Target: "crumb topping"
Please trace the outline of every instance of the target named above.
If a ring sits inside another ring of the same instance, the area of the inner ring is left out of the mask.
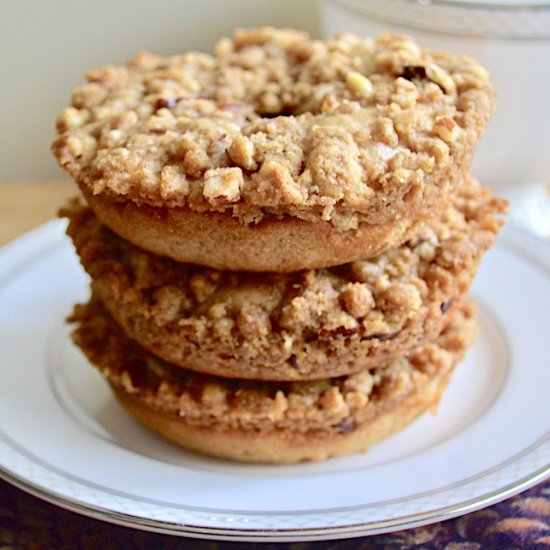
[[[454,312],[451,323],[436,341],[418,346],[408,358],[401,358],[382,368],[367,370],[349,376],[307,382],[265,383],[249,381],[235,381],[192,373],[163,362],[146,352],[122,333],[97,300],[85,306],[77,306],[71,320],[77,324],[73,336],[76,343],[110,383],[132,395],[154,409],[176,415],[189,424],[223,430],[242,429],[257,432],[267,432],[281,429],[296,433],[318,432],[330,434],[351,432],[377,414],[417,391],[434,377],[448,374],[470,345],[476,333],[473,306],[468,302]]]
[[[290,379],[307,379],[360,370],[387,360],[389,356],[402,354],[427,336],[435,337],[445,325],[445,313],[465,294],[474,275],[481,255],[490,247],[501,224],[497,216],[504,211],[505,202],[494,198],[474,180],[468,180],[455,203],[439,220],[432,222],[402,246],[370,259],[336,267],[288,274],[227,272],[177,262],[142,251],[118,237],[100,223],[90,210],[74,204],[63,212],[70,220],[68,230],[84,267],[92,279],[92,287],[127,333],[151,351],[169,361],[188,368],[243,378]]]
[[[87,72],[87,83],[74,91],[70,107],[63,111],[56,122],[59,134],[52,149],[62,167],[94,193],[154,206],[186,207],[196,211],[229,212],[244,223],[255,223],[267,215],[289,215],[312,221],[327,220],[344,229],[352,229],[362,222],[381,223],[400,216],[409,209],[431,209],[436,196],[448,196],[457,178],[456,171],[466,169],[472,149],[492,111],[494,94],[486,71],[469,57],[421,49],[411,38],[386,34],[373,41],[345,33],[325,41],[311,39],[304,33],[287,29],[262,28],[236,31],[233,38],[220,40],[214,56],[193,52],[165,58],[142,52],[125,66],[109,66]]]

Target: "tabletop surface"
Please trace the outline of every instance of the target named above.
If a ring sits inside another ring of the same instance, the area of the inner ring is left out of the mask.
[[[0,247],[14,238],[35,227],[47,221],[56,217],[56,213],[60,206],[71,197],[76,196],[78,192],[76,186],[69,180],[58,181],[0,182]]]
[[[550,549],[550,479],[519,495],[485,509],[455,519],[401,532],[342,541],[290,544],[254,544],[255,548],[294,548],[304,550],[311,548],[345,548],[354,549],[411,548],[457,550],[472,550],[486,548]],[[243,548],[243,543],[217,543],[150,533],[113,525],[66,511],[27,494],[0,480],[0,550],[8,550],[53,548],[57,549],[166,548],[230,549]],[[19,235],[55,217],[58,208],[68,199],[77,194],[76,186],[68,180],[47,182],[0,182],[0,245],[5,244]]]

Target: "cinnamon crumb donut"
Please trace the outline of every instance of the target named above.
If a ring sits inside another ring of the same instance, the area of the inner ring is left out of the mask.
[[[319,460],[360,451],[404,428],[421,414],[435,408],[454,368],[472,342],[477,330],[471,303],[467,302],[453,312],[450,324],[435,341],[422,344],[407,357],[398,359],[381,369],[366,370],[350,376],[309,382],[265,383],[225,379],[197,374],[171,366],[149,354],[125,336],[99,302],[95,301],[85,306],[77,306],[71,320],[78,324],[73,335],[75,342],[111,385],[118,400],[139,422],[168,439],[190,450],[229,459],[250,462],[287,463],[309,460]]]
[[[407,353],[420,342],[437,336],[448,321],[450,311],[467,292],[482,255],[492,244],[501,222],[497,218],[506,205],[470,179],[452,207],[403,245],[370,259],[328,269],[312,270],[291,274],[224,272],[177,262],[145,252],[122,240],[99,222],[89,209],[74,205],[63,212],[70,220],[67,230],[85,269],[91,276],[93,291],[128,335],[146,349],[169,362],[191,370],[227,377],[267,380],[309,380],[343,375],[378,366]]]
[[[60,164],[77,180],[99,218],[126,239],[143,248],[182,261],[221,269],[284,272],[335,265],[372,256],[407,240],[425,219],[434,216],[449,203],[469,164],[472,151],[493,108],[494,93],[485,70],[468,57],[421,49],[410,37],[384,35],[374,41],[347,34],[324,41],[310,39],[305,33],[286,29],[237,30],[232,40],[221,40],[214,56],[195,52],[164,58],[143,52],[125,66],[111,66],[87,72],[88,83],[74,91],[72,105],[59,116],[53,151]],[[236,232],[237,240],[226,238]]]

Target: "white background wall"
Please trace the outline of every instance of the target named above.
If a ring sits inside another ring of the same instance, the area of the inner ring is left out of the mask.
[[[55,0],[0,0],[0,180],[51,179],[64,177],[48,150],[55,135],[54,126],[56,116],[69,101],[72,88],[80,84],[85,70],[106,64],[122,64],[143,48],[165,55],[190,50],[210,51],[218,38],[231,34],[233,27],[266,25],[299,27],[319,37],[318,0]]]

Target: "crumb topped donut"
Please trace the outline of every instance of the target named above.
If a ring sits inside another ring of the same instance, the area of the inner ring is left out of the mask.
[[[469,287],[483,253],[490,247],[501,224],[498,218],[504,209],[504,201],[494,198],[474,180],[469,180],[452,207],[403,245],[373,258],[327,269],[311,270],[290,274],[227,272],[177,262],[145,252],[121,239],[99,222],[89,209],[75,205],[64,210],[69,219],[68,234],[72,239],[82,264],[91,277],[93,291],[127,335],[164,360],[188,369],[231,378],[274,380],[305,380],[338,376],[378,366],[407,353],[420,342],[436,337],[448,321],[451,309],[458,306]]]
[[[198,374],[174,367],[155,358],[125,336],[97,300],[83,306],[77,306],[71,320],[77,325],[73,334],[75,342],[111,385],[119,401],[137,420],[154,431],[188,449],[211,455],[248,462],[290,463],[305,460],[321,460],[360,451],[402,429],[422,413],[435,408],[455,366],[472,343],[477,331],[473,305],[468,301],[452,313],[450,324],[436,340],[422,344],[407,357],[402,357],[379,369],[366,370],[350,376],[309,382],[267,383],[226,379]]]
[[[403,242],[418,228],[419,223],[447,205],[469,164],[472,149],[492,111],[494,94],[484,69],[468,57],[423,50],[409,37],[385,35],[373,41],[346,34],[322,42],[297,31],[262,28],[236,31],[233,38],[220,41],[213,56],[196,52],[164,58],[143,52],[125,66],[109,66],[86,73],[88,83],[73,92],[72,105],[59,116],[53,151],[60,164],[79,182],[97,215],[118,233],[149,250],[183,261],[201,263],[198,250],[189,257],[188,244],[193,239],[209,238],[210,247],[223,232],[250,229],[239,250],[253,247],[258,233],[256,256],[239,263],[238,254],[228,253],[218,261],[205,253],[206,264],[216,268],[288,271],[331,264],[329,253],[307,254],[301,263],[296,251],[293,258],[267,259],[266,243],[271,242],[290,257],[293,249],[281,247],[282,222],[295,249],[320,248],[330,230],[342,239],[332,265],[374,254]],[[141,215],[147,228],[148,239],[138,232]]]

